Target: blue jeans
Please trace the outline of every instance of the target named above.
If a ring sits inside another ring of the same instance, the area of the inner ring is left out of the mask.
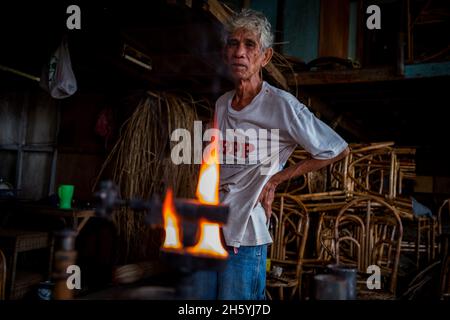
[[[192,298],[203,300],[265,300],[266,270],[267,245],[262,245],[258,246],[241,246],[236,255],[232,247],[227,248],[229,255],[228,261],[224,271],[219,272],[211,271],[199,271],[194,274],[192,278],[193,282]]]

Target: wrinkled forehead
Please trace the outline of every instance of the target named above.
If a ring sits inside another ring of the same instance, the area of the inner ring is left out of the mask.
[[[251,40],[260,45],[260,34],[253,30],[251,30],[244,28],[239,28],[228,34],[227,39],[250,40]]]

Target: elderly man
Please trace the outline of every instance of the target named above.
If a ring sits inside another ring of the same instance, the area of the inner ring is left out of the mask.
[[[222,135],[223,158],[221,166],[220,185],[220,200],[231,208],[227,225],[223,229],[223,235],[230,255],[226,270],[218,273],[210,272],[199,273],[195,280],[199,299],[244,299],[259,300],[265,298],[265,278],[267,247],[272,241],[267,227],[271,212],[271,208],[277,186],[284,181],[324,167],[348,155],[348,145],[338,134],[317,118],[291,94],[270,85],[262,79],[262,68],[268,64],[273,54],[272,44],[273,40],[270,24],[263,14],[252,10],[245,9],[232,18],[227,27],[227,34],[224,52],[224,58],[234,82],[235,89],[221,96],[216,102],[215,115],[217,126]],[[283,170],[280,170],[298,144],[311,154],[311,159],[305,160]],[[255,132],[260,134],[254,139],[246,137],[242,145],[230,139],[238,139],[241,133]],[[277,129],[278,135],[273,135],[262,130],[272,130]],[[230,129],[234,130],[234,136],[230,135]],[[252,151],[256,155],[251,162]],[[236,152],[236,148],[245,152]]]

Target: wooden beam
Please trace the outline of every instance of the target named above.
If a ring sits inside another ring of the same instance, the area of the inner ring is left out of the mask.
[[[404,77],[396,75],[393,68],[378,68],[374,69],[364,69],[344,70],[322,71],[302,72],[295,75],[297,82],[299,86],[331,84],[354,83],[376,82],[379,81],[386,81],[403,79]],[[295,85],[295,80],[292,75],[288,80],[289,85]]]
[[[230,14],[220,2],[216,0],[208,0],[204,8],[211,13],[223,24],[225,24],[229,18]]]
[[[359,69],[348,70],[318,71],[302,72],[295,74],[295,77],[299,86],[334,84],[364,83],[410,79],[429,78],[443,76],[450,76],[450,62],[441,62],[439,63],[433,63],[406,65],[405,68],[405,75],[403,76],[396,74],[394,68],[390,67]],[[295,85],[295,80],[293,76],[288,77],[288,83],[291,87]]]
[[[450,76],[450,62],[446,62],[426,63],[407,65],[405,67],[405,77],[409,79],[421,78],[425,78],[445,76]]]

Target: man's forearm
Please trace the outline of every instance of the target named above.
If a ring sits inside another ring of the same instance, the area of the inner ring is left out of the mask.
[[[279,172],[270,179],[277,185],[292,178],[297,177],[309,172],[316,171],[328,165],[340,160],[346,156],[350,153],[348,148],[347,148],[337,156],[333,158],[324,160],[313,159],[313,158],[302,161]]]

